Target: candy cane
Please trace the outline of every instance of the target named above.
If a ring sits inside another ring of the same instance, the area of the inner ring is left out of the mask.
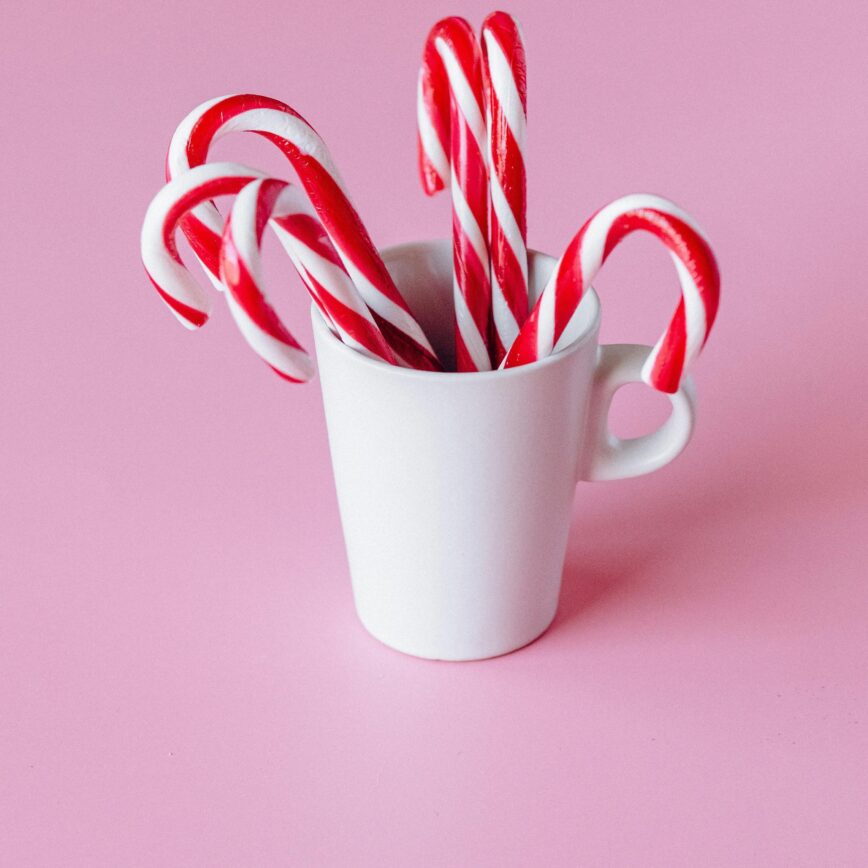
[[[451,17],[436,23],[427,37],[418,84],[417,109],[420,170],[424,189],[430,195],[449,186],[452,192],[454,293],[456,321],[456,362],[459,371],[490,370],[491,364],[488,342],[491,298],[487,233],[488,215],[488,175],[486,163],[486,131],[483,113],[483,94],[480,49],[471,27],[463,18]]]
[[[167,159],[167,174],[172,177],[205,162],[212,143],[230,132],[248,131],[257,133],[275,143],[291,162],[323,225],[348,272],[392,348],[411,367],[432,370],[441,369],[435,353],[398,290],[349,199],[336,167],[323,141],[307,121],[285,103],[262,96],[243,94],[213,99],[198,107],[182,122],[172,139]],[[193,248],[212,274],[219,270],[219,246],[222,221],[213,206],[204,206],[193,214],[184,227]]]
[[[533,362],[568,346],[577,337],[570,323],[586,290],[613,249],[630,233],[643,229],[659,238],[670,251],[680,282],[682,298],[668,327],[653,349],[643,368],[642,379],[660,392],[674,392],[705,343],[717,313],[720,287],[718,267],[708,241],[689,215],[667,200],[654,195],[634,194],[619,199],[600,210],[580,229],[557,264],[540,298],[501,367],[513,367]]]
[[[207,321],[210,304],[208,297],[184,265],[177,251],[174,235],[184,214],[198,205],[217,196],[237,193],[253,182],[264,177],[261,172],[232,163],[214,163],[195,168],[168,183],[153,199],[146,213],[141,236],[141,255],[146,270],[157,291],[182,323],[189,328],[199,327]],[[251,328],[240,328],[248,342],[280,375],[295,382],[303,382],[310,379],[314,371],[312,360],[282,323],[263,297],[250,299],[246,312]]]
[[[283,181],[269,178],[252,182],[238,193],[226,222],[220,256],[220,277],[227,290],[227,300],[237,324],[250,345],[263,359],[280,373],[292,377],[292,372],[282,369],[282,344],[275,345],[275,325],[280,326],[280,322],[268,304],[262,288],[260,248],[265,227],[271,221],[300,273],[304,276],[315,302],[342,341],[365,355],[394,364],[394,355],[342,264],[306,198],[298,188]]]
[[[168,184],[154,197],[147,210],[141,231],[141,254],[143,263],[150,279],[157,291],[182,324],[191,329],[201,327],[208,319],[211,307],[209,298],[182,262],[174,240],[174,233],[185,213],[199,204],[217,196],[235,194],[250,182],[265,175],[260,171],[232,163],[216,163],[184,174]],[[219,274],[219,267],[215,261],[213,275]]]
[[[486,98],[490,179],[489,244],[491,278],[493,338],[492,347],[495,364],[499,364],[514,341],[528,314],[528,273],[526,239],[526,177],[524,156],[526,129],[526,64],[524,46],[517,21],[505,12],[493,12],[483,23],[481,41]]]

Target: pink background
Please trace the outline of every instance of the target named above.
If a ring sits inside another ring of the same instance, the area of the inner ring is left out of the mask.
[[[557,254],[590,211],[627,191],[659,191],[691,210],[715,242],[725,281],[719,325],[696,372],[702,412],[693,444],[674,465],[645,479],[580,488],[559,616],[549,634],[517,654],[482,664],[438,665],[395,654],[368,637],[354,617],[317,386],[287,387],[244,347],[221,303],[201,334],[185,333],[151,291],[138,259],[138,228],[147,202],[160,186],[165,147],[177,121],[200,100],[245,89],[284,98],[312,119],[327,141],[378,244],[446,235],[449,204],[422,196],[414,167],[414,91],[418,58],[427,29],[437,17],[459,10],[478,25],[488,4],[410,4],[210,3],[37,3],[5,9],[0,48],[0,257],[2,281],[0,508],[0,862],[14,866],[866,865],[866,746],[866,506],[866,210],[868,179],[865,51],[868,17],[860,2],[515,2],[527,39],[530,75],[530,241]],[[620,250],[600,280],[606,340],[654,340],[676,299],[675,279],[665,254],[648,239],[637,239]],[[644,430],[661,404],[636,386],[617,402],[620,431]],[[304,294],[271,249],[272,277],[290,285],[283,308],[309,340]],[[236,137],[217,152],[285,170],[268,145]]]

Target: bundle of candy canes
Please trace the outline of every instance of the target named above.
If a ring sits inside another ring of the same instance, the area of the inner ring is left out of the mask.
[[[682,293],[674,314],[646,362],[642,378],[659,391],[674,392],[706,341],[719,305],[719,273],[710,245],[689,214],[659,196],[639,194],[622,197],[594,213],[574,236],[533,305],[528,291],[525,148],[527,99],[525,51],[518,22],[505,12],[494,12],[485,19],[479,39],[465,19],[451,17],[438,21],[426,38],[418,84],[418,138],[420,173],[425,193],[451,190],[456,370],[466,373],[525,365],[562,350],[574,339],[570,325],[587,289],[614,248],[632,231],[648,231],[669,248]],[[261,247],[266,227],[271,226],[327,325],[337,338],[358,352],[386,363],[430,371],[443,371],[441,362],[396,286],[353,205],[327,147],[313,127],[291,107],[273,98],[246,94],[222,97],[202,104],[183,120],[171,140],[166,165],[167,183],[150,204],[142,228],[142,258],[149,277],[163,300],[186,327],[199,328],[209,318],[209,296],[182,263],[174,238],[180,227],[214,287],[223,291],[233,317],[248,344],[281,376],[296,383],[312,378],[313,362],[268,302],[262,282]],[[212,144],[230,132],[253,132],[276,144],[292,165],[301,187],[238,164],[207,161]],[[234,195],[230,213],[223,217],[211,200]]]

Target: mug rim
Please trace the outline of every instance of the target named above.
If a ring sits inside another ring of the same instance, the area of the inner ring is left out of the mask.
[[[337,352],[345,354],[351,363],[368,365],[386,375],[419,378],[437,378],[441,381],[444,376],[458,378],[465,382],[471,381],[478,382],[483,379],[514,377],[531,373],[565,360],[576,353],[598,332],[601,318],[601,307],[599,297],[593,287],[589,285],[584,298],[592,298],[594,302],[594,312],[586,329],[565,348],[533,362],[510,368],[468,372],[450,371],[432,371],[415,369],[393,364],[364,355],[345,344],[330,330],[315,303],[311,303],[313,326],[321,338],[334,344]],[[390,259],[399,257],[410,251],[451,243],[451,239],[431,239],[419,241],[404,242],[386,247],[379,251],[385,264]],[[557,263],[557,259],[541,251],[528,248],[528,253]]]

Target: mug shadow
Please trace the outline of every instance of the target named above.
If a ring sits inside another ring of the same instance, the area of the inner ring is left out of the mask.
[[[686,539],[713,533],[718,536],[723,527],[736,543],[751,532],[759,515],[781,514],[780,523],[785,526],[785,515],[795,509],[810,509],[812,504],[845,503],[864,487],[864,477],[844,461],[836,467],[812,461],[810,442],[832,436],[833,423],[815,428],[809,436],[794,442],[788,454],[782,454],[779,437],[740,438],[707,476],[703,469],[702,485],[685,485],[683,478],[670,486],[662,496],[655,492],[652,510],[646,498],[635,498],[625,507],[619,503],[616,513],[599,512],[591,516],[575,513],[564,571],[558,611],[550,631],[570,629],[608,607],[615,609],[633,602],[637,596],[654,598],[653,605],[661,604],[667,592],[651,575],[651,568],[665,570],[666,561],[677,559]],[[699,583],[687,593],[707,593]],[[734,468],[751,467],[747,474]],[[733,582],[744,578],[733,574]]]
[[[591,616],[594,611],[612,603],[615,598],[629,593],[630,587],[639,584],[648,564],[655,556],[654,551],[634,550],[628,558],[613,547],[609,549],[600,547],[592,553],[578,551],[565,564],[558,610],[549,632],[555,632]]]

